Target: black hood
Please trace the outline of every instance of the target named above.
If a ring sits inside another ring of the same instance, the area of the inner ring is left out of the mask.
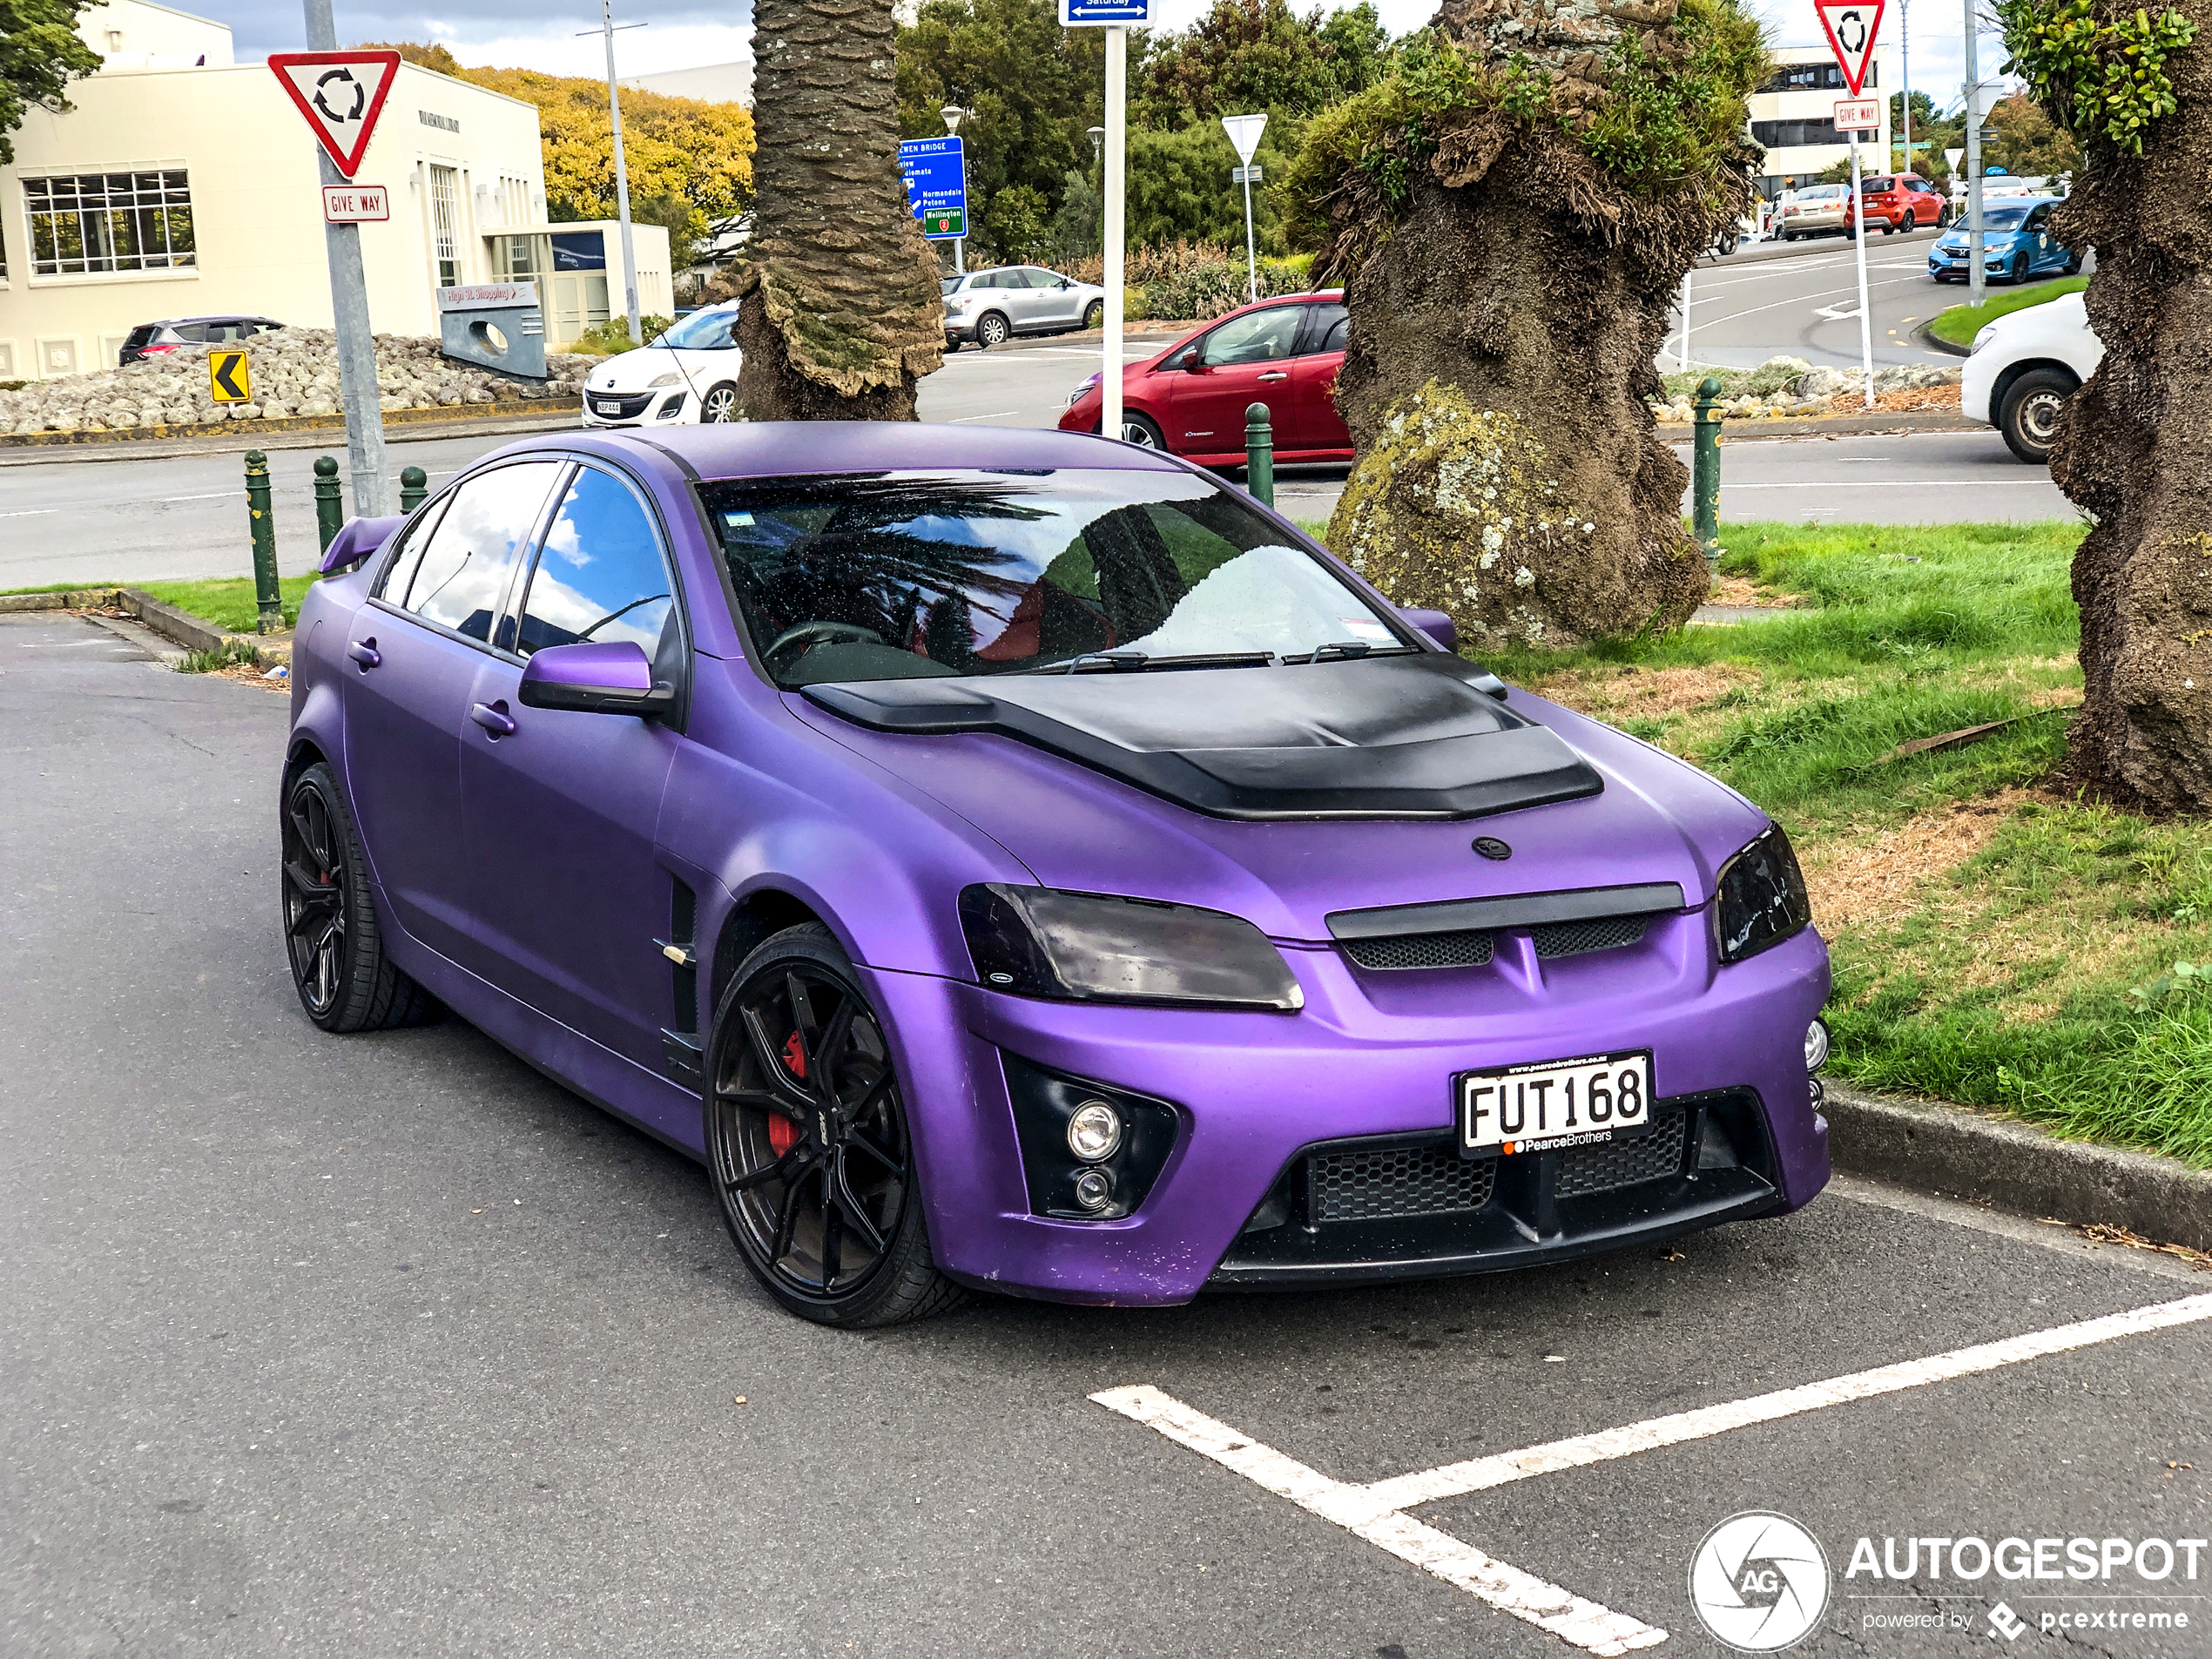
[[[1554,732],[1521,718],[1498,699],[1499,682],[1455,656],[1428,652],[1273,667],[891,680],[808,685],[802,695],[840,718],[872,730],[913,736],[988,732],[1033,745],[1197,812],[1226,819],[1468,819],[1596,794],[1603,788],[1599,772]]]

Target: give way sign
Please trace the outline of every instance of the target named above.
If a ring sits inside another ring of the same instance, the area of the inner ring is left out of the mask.
[[[1885,9],[1885,0],[1815,0],[1815,8],[1852,98],[1858,98],[1872,57],[1875,37]]]
[[[341,172],[350,180],[359,166],[401,60],[397,51],[354,49],[351,51],[271,54],[266,62]]]

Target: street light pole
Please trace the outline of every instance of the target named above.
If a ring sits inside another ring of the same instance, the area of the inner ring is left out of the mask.
[[[629,334],[634,346],[643,343],[633,243],[632,227],[612,36],[616,26],[611,24],[610,0],[602,0],[607,79],[611,120],[613,158],[617,181],[618,216]],[[631,24],[624,28],[643,26]]]
[[[1115,25],[1105,28],[1103,283],[1105,290],[1102,374],[1102,435],[1116,440],[1123,435],[1123,349],[1124,305],[1124,241],[1126,113],[1126,27]]]
[[[1978,70],[1977,11],[1979,0],[1964,0],[1966,105],[1966,158],[1968,173],[1969,305],[1981,305],[1986,298],[1982,182],[1980,87]]]
[[[1911,89],[1909,63],[1909,7],[1906,0],[1899,0],[1899,37],[1901,67],[1900,71],[1903,138],[1903,172],[1912,173],[1911,111]]]
[[[945,124],[948,135],[957,137],[960,122],[970,111],[961,106],[948,103],[939,112]],[[964,275],[964,235],[954,239],[955,275]],[[963,204],[962,215],[963,231],[967,212],[964,147],[960,156],[962,178],[961,200]]]

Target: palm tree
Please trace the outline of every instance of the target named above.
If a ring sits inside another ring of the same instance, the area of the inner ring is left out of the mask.
[[[775,420],[914,419],[917,380],[941,363],[943,314],[935,258],[911,212],[898,165],[894,16],[890,0],[758,0],[755,8],[755,233],[728,273],[742,303],[736,335],[745,355],[738,385],[742,417]]]

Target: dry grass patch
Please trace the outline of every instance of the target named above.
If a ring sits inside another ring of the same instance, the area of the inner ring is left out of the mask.
[[[1712,605],[1785,609],[1804,605],[1807,602],[1804,596],[1779,590],[1746,576],[1724,573],[1716,577],[1705,603]]]
[[[1897,925],[1924,907],[1927,889],[1983,849],[2015,807],[2038,795],[2015,787],[1981,799],[1954,802],[1864,840],[1843,834],[1804,849],[1804,873],[1817,921],[1826,936]]]
[[[1961,408],[1961,388],[1957,383],[1915,388],[1905,388],[1877,395],[1871,412],[1880,414],[1910,412],[1959,412]],[[1831,410],[1837,415],[1856,415],[1868,413],[1862,393],[1846,393],[1831,399]]]
[[[1703,709],[1742,689],[1760,685],[1764,676],[1755,668],[1727,662],[1646,670],[1634,665],[1593,664],[1563,672],[1534,687],[1543,696],[1591,717],[1615,724],[1625,718],[1654,718]]]

